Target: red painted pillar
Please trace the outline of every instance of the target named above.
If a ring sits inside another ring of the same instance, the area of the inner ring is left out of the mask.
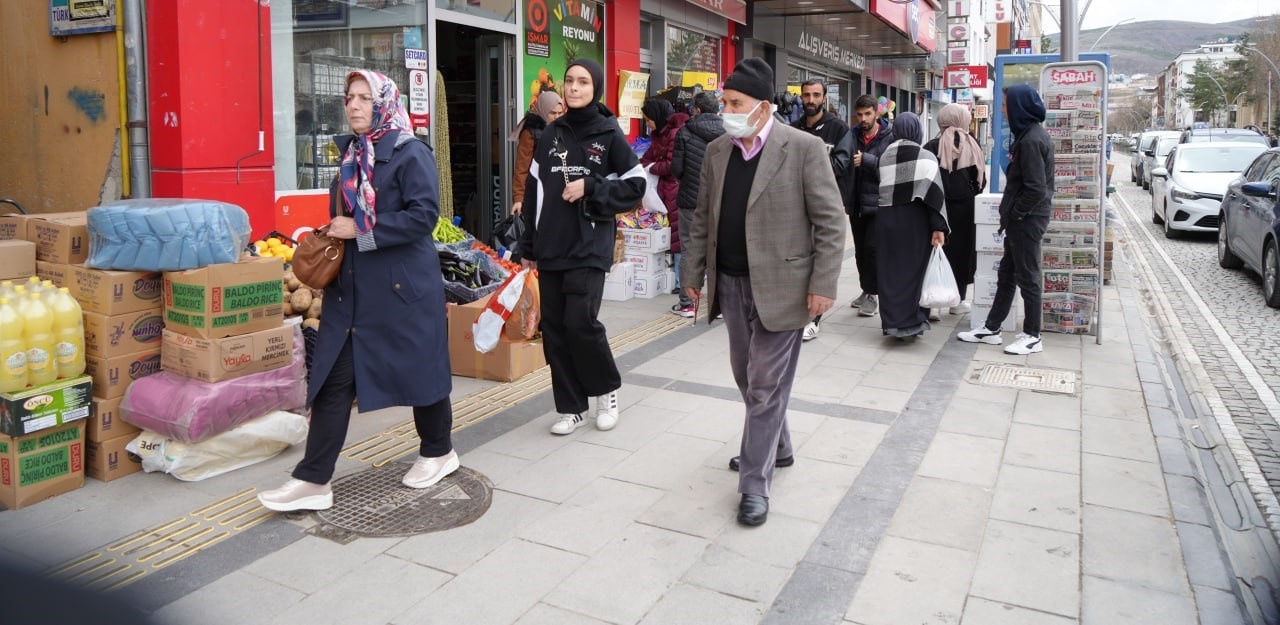
[[[640,45],[640,0],[615,0],[606,5],[606,40],[607,44],[605,69],[607,78],[606,104],[613,110],[617,112],[619,87],[618,70],[640,71],[639,49]],[[638,136],[639,128],[638,120],[633,120],[627,133],[630,140]]]
[[[730,73],[731,74],[739,59],[739,45],[736,40],[737,34],[738,24],[732,21],[728,21],[728,34],[723,40],[721,60],[721,70],[719,78],[721,86]]]
[[[274,140],[271,97],[270,6],[268,2],[209,2],[205,0],[169,0],[147,3],[147,47],[150,150],[152,162],[152,188],[154,197],[210,199],[236,204],[247,210],[255,237],[274,229]]]

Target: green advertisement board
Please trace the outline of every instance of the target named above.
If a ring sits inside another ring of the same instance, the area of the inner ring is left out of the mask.
[[[562,83],[564,74],[569,64],[578,59],[587,58],[597,61],[603,68],[605,46],[604,37],[603,4],[586,0],[522,0],[525,14],[525,29],[522,49],[524,74],[521,89],[526,106],[531,104],[543,90],[553,90],[563,95]]]

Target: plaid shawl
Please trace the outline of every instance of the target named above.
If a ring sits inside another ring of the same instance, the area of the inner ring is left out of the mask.
[[[917,143],[907,140],[898,140],[891,144],[879,160],[880,185],[879,190],[879,206],[884,207],[906,205],[917,199],[946,218],[945,195],[936,158]]]

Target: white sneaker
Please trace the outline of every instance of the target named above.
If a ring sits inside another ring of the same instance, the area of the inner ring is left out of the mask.
[[[817,338],[819,334],[820,330],[818,323],[811,321],[805,327],[802,334],[802,341],[807,342]]]
[[[327,510],[333,506],[333,496],[330,484],[316,484],[296,479],[291,479],[279,488],[259,493],[257,497],[261,504],[268,509],[279,512],[288,512],[302,510]]]
[[[958,332],[957,337],[960,341],[972,343],[982,343],[994,345],[998,345],[1002,344],[1003,340],[999,331],[994,331],[989,330],[984,327],[981,327],[975,330],[964,332]]]
[[[941,317],[938,309],[929,308],[928,321],[941,321]]]
[[[595,398],[597,410],[596,417],[596,427],[598,430],[605,431],[613,429],[616,425],[619,417],[617,391],[614,391],[606,395]]]
[[[1004,352],[1013,355],[1025,355],[1042,352],[1043,349],[1041,339],[1037,336],[1033,336],[1023,333],[1019,333],[1014,342],[1004,348]]]
[[[959,315],[967,313],[971,311],[971,307],[969,303],[965,301],[961,301],[959,305],[950,307],[948,312],[952,315]]]
[[[561,414],[558,419],[552,426],[550,430],[552,434],[563,435],[572,434],[576,429],[585,423],[585,418],[580,414]]]
[[[417,489],[427,488],[434,485],[460,468],[460,460],[456,452],[451,450],[447,455],[433,458],[419,457],[403,478],[402,483],[406,486]]]

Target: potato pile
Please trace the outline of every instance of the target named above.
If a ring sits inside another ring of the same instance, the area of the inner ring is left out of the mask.
[[[286,317],[297,315],[303,316],[304,320],[302,324],[304,328],[319,329],[323,297],[323,289],[311,289],[298,280],[291,270],[284,271],[283,283],[284,313]]]

